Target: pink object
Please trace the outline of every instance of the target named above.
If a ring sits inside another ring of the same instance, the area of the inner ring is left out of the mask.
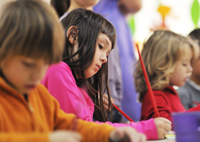
[[[76,115],[78,119],[81,119],[87,121],[93,122],[94,107],[94,103],[85,90],[77,86],[74,77],[70,68],[66,63],[62,62],[60,62],[49,67],[43,80],[42,83],[48,90],[58,101],[60,105],[60,108],[66,113],[72,113]],[[147,137],[148,140],[155,139],[153,140],[158,139],[158,135],[157,130],[155,123],[153,119],[148,119],[150,120],[143,121],[137,122],[139,123],[132,122],[129,124],[118,123],[104,122],[111,125],[114,127],[117,127],[130,126],[134,128],[139,132],[144,133]],[[103,125],[103,122],[94,121],[96,122],[94,123],[102,123]]]

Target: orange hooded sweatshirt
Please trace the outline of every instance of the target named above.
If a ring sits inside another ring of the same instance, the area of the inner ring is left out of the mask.
[[[49,135],[52,131],[59,130],[72,130],[73,124],[75,117],[75,115],[71,114],[67,114],[60,110],[58,102],[51,96],[44,86],[39,84],[36,88],[31,91],[28,97],[28,101],[25,100],[25,98],[12,88],[0,77],[0,142],[49,142]],[[107,124],[97,124],[90,122],[83,121],[78,119],[76,127],[76,131],[82,134],[82,142],[108,142],[110,133],[114,128]]]

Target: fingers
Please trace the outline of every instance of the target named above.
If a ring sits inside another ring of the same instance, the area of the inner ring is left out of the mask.
[[[172,127],[170,124],[164,124],[164,128],[167,132],[171,131]]]
[[[122,128],[117,128],[119,129],[115,131],[115,135],[114,140],[116,140],[118,142],[145,142],[146,140],[146,136],[144,134],[140,133],[139,133],[134,129],[130,127],[120,127]]]
[[[170,121],[167,119],[162,117],[158,117],[159,119],[163,121],[163,122],[171,125],[172,124],[171,121]]]
[[[132,141],[130,142],[146,142],[146,135],[145,135],[141,133],[138,133],[138,131],[135,135],[135,137],[132,133],[130,136],[131,136],[130,140]],[[136,135],[137,135],[137,136],[136,137]]]
[[[109,95],[105,94],[103,96],[103,104],[105,109],[108,110],[109,100],[108,101],[108,96]],[[111,103],[114,104],[115,101],[112,97],[111,99]],[[111,111],[111,107],[110,110],[108,111]]]
[[[154,120],[157,128],[158,136],[159,139],[164,139],[166,134],[170,131],[172,127],[171,126],[172,122],[171,124],[171,120],[170,122],[169,120],[165,118],[159,117],[160,118],[155,118]]]

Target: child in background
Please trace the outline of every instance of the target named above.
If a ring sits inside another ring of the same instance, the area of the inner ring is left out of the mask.
[[[185,111],[183,106],[177,93],[173,87],[173,85],[178,86],[183,86],[185,82],[189,77],[192,71],[191,62],[199,55],[199,51],[197,47],[192,44],[187,38],[177,34],[170,31],[155,31],[147,41],[144,45],[142,52],[142,56],[152,88],[155,99],[160,117],[164,117],[171,121],[172,121],[171,112],[181,112]],[[142,104],[142,111],[141,120],[147,120],[151,118],[155,118],[156,117],[151,100],[147,87],[139,60],[138,60],[136,64],[136,68],[134,74],[136,90],[140,93],[139,100]]]
[[[145,136],[136,132],[133,128],[129,127],[118,128],[116,129],[107,124],[101,125],[76,119],[76,116],[72,114],[67,114],[59,109],[59,104],[39,82],[40,82],[50,64],[59,62],[62,56],[64,45],[64,34],[62,25],[58,22],[58,18],[52,8],[42,1],[36,0],[20,0],[7,3],[1,12],[0,29],[0,109],[0,142],[21,142],[25,141],[32,142],[89,142],[109,142],[118,141],[124,138],[137,142],[141,141],[145,142]]]
[[[68,13],[75,9],[79,8],[83,8],[89,10],[93,11],[91,10],[93,10],[93,6],[97,4],[100,1],[98,0],[51,0],[51,5],[53,5],[53,6],[57,12],[60,17],[60,21],[61,20],[68,15]]]
[[[200,104],[200,55],[196,60],[191,63],[193,69],[192,73],[190,77],[182,87],[178,88],[178,90],[177,90],[182,103],[186,110],[187,110]],[[198,42],[198,43],[200,49],[200,29],[196,29],[192,31],[188,36],[192,39]]]
[[[58,64],[52,66],[48,69],[44,79],[43,79],[42,83],[59,102],[62,110],[63,110],[67,113],[74,113],[78,118],[92,122],[93,120],[93,114],[94,112],[99,115],[97,115],[97,120],[107,121],[109,111],[104,109],[103,102],[103,95],[108,88],[107,76],[108,72],[107,67],[107,58],[110,52],[113,48],[115,43],[116,33],[114,28],[111,23],[104,18],[100,15],[88,10],[84,9],[76,9],[68,14],[62,21],[65,28],[66,41],[65,50],[63,57],[63,61]],[[164,134],[171,130],[171,123],[166,119],[160,118],[155,119],[150,119],[150,120],[137,123],[131,122],[131,124],[114,124],[107,122],[109,124],[116,127],[127,126],[131,126],[140,132],[145,133],[148,139],[154,139],[163,138]],[[111,104],[109,90],[108,93],[108,97],[109,103],[108,107],[111,108]],[[94,111],[94,106],[98,106],[96,108]],[[98,91],[100,95],[96,95]]]

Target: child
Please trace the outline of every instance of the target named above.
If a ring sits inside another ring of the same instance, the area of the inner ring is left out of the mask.
[[[82,9],[76,9],[68,14],[62,21],[65,28],[66,42],[65,51],[63,57],[63,61],[58,64],[52,66],[48,69],[44,79],[43,79],[42,83],[59,102],[61,106],[61,109],[68,113],[74,113],[78,118],[89,121],[93,122],[93,113],[95,112],[97,115],[97,120],[101,120],[105,122],[107,119],[109,111],[106,111],[103,105],[103,95],[106,89],[108,91],[107,80],[107,57],[114,46],[116,33],[114,28],[110,22],[109,22],[100,15],[88,10]],[[146,133],[148,139],[154,139],[163,138],[163,135],[167,133],[171,128],[171,123],[167,120],[162,119],[164,118],[159,118],[154,120],[153,119],[146,121],[138,123],[124,124],[114,124],[106,122],[116,127],[127,126],[131,126],[135,128],[140,132]],[[110,95],[108,90],[109,105],[109,109],[111,106]],[[99,96],[95,93],[99,91]],[[96,108],[94,111],[94,106],[98,106]]]
[[[200,104],[200,55],[197,59],[191,64],[193,69],[192,73],[190,77],[190,79],[188,79],[184,85],[177,90],[182,103],[186,110],[187,110]],[[192,38],[192,39],[197,41],[199,45],[199,49],[200,47],[200,29],[196,29],[192,31],[188,36]]]
[[[178,86],[182,86],[189,77],[192,71],[191,62],[196,58],[199,53],[197,47],[195,46],[186,38],[170,31],[155,31],[147,41],[144,45],[144,47],[141,54],[144,62],[153,92],[157,106],[160,117],[164,117],[171,121],[172,120],[171,113],[174,112],[181,112],[185,111],[183,106],[177,93],[173,87],[173,85]],[[139,100],[142,104],[142,111],[141,120],[147,120],[151,118],[155,118],[156,117],[151,100],[147,87],[139,60],[136,62],[136,67],[134,75],[135,79],[135,85],[138,93],[140,93]]]
[[[75,9],[79,8],[83,8],[89,10],[93,11],[91,10],[93,10],[93,6],[97,4],[100,1],[98,0],[51,0],[51,3],[57,12],[60,17],[60,21],[61,20],[68,15],[68,13]]]
[[[58,142],[62,141],[71,142],[89,142],[118,141],[124,138],[130,139],[127,141],[145,141],[145,136],[136,132],[133,128],[124,127],[116,129],[106,124],[101,125],[76,119],[76,117],[72,114],[65,114],[59,107],[58,103],[39,82],[40,82],[50,64],[59,62],[62,56],[64,44],[64,34],[62,26],[58,21],[58,18],[52,8],[49,7],[45,2],[37,0],[19,0],[8,3],[1,12],[0,29],[0,92],[0,141],[5,142],[21,142],[25,141],[34,142]]]

